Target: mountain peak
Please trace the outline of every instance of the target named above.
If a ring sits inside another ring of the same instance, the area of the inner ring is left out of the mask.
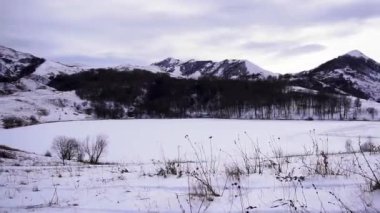
[[[369,59],[369,57],[368,57],[361,52],[362,51],[356,50],[352,50],[345,54],[345,56],[349,56],[358,58],[362,58]]]
[[[260,67],[248,60],[241,60],[245,65],[247,69],[247,70],[249,73],[254,74],[260,73],[265,77],[272,76],[276,76],[279,74],[273,73]]]
[[[157,62],[151,65],[159,64],[161,63],[164,64],[177,64],[181,62],[180,60],[172,57],[167,57],[169,58],[165,58],[164,60]]]

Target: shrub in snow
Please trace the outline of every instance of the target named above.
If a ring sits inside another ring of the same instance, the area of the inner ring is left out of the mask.
[[[46,157],[52,157],[52,155],[50,151],[46,151],[44,155]]]
[[[6,129],[11,128],[23,126],[27,125],[27,122],[23,119],[18,117],[12,116],[8,117],[6,117],[2,119],[3,123],[3,127]]]
[[[4,150],[0,150],[0,158],[15,159],[16,159],[16,155],[13,153],[9,151]]]
[[[29,119],[30,120],[29,125],[32,125],[40,123],[39,122],[35,116],[31,116]]]
[[[178,175],[178,177],[182,176],[182,171],[181,171],[177,169],[179,166],[179,162],[170,160],[168,161],[164,161],[164,168],[160,167],[157,172],[158,177],[159,176],[162,176],[166,178],[169,175]]]
[[[370,140],[367,141],[367,142],[360,144],[360,150],[363,152],[372,152],[376,151],[376,147],[377,148],[374,143]]]
[[[38,187],[39,186],[33,186],[32,190],[33,192],[37,192],[40,191]]]
[[[49,115],[49,111],[48,110],[43,108],[39,108],[37,111],[37,114],[40,116],[45,116]]]

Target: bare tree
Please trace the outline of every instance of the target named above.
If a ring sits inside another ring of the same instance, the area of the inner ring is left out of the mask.
[[[99,163],[99,160],[104,153],[108,144],[107,136],[103,135],[98,135],[96,139],[95,143],[89,143],[89,138],[86,138],[85,142],[83,144],[83,151],[87,154],[89,158],[89,162],[95,164]]]
[[[71,138],[64,136],[58,136],[53,140],[52,149],[52,151],[53,149],[61,160],[62,160],[63,164],[65,164],[65,160],[69,160],[73,159],[76,155],[79,147],[79,143],[78,142],[75,138]]]

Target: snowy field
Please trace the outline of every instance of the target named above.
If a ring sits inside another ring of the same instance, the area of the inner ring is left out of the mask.
[[[249,148],[252,142],[258,143],[265,152],[270,151],[268,143],[273,142],[282,148],[286,154],[302,154],[305,147],[311,146],[313,140],[318,140],[321,146],[325,146],[334,152],[345,151],[345,142],[349,139],[355,143],[367,141],[369,137],[374,143],[380,143],[380,122],[372,122],[358,121],[354,122],[330,121],[282,121],[260,120],[234,120],[212,119],[149,119],[145,120],[115,120],[58,122],[4,130],[0,129],[1,144],[41,154],[50,149],[54,137],[62,135],[76,138],[83,141],[87,136],[94,137],[100,134],[108,136],[110,143],[108,153],[103,160],[109,162],[148,162],[152,159],[160,159],[164,157],[172,159],[178,156],[178,151],[181,156],[193,154],[188,139],[195,143],[209,145],[211,139],[214,149],[229,153],[236,149],[236,143]]]
[[[271,211],[284,212],[336,212],[359,211],[375,212],[380,210],[380,190],[373,187],[379,175],[379,151],[363,153],[358,152],[359,143],[369,143],[380,145],[380,123],[360,121],[353,122],[333,121],[267,121],[245,120],[191,119],[155,120],[124,120],[80,121],[53,123],[10,129],[0,129],[0,144],[34,153],[15,152],[17,159],[0,159],[0,212],[28,211],[47,212],[182,212],[254,212]],[[63,135],[83,140],[87,137],[93,138],[100,134],[107,135],[109,142],[106,154],[100,161],[114,163],[105,165],[91,165],[71,161],[65,166],[55,157],[44,157],[44,153],[51,148],[52,141],[57,136]],[[347,144],[352,144],[352,149],[348,150]]]

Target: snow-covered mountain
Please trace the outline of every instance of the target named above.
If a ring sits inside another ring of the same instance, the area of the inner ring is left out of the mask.
[[[34,56],[30,54],[19,52],[12,49],[0,46],[0,82],[10,82],[18,79],[29,74],[33,73],[38,66],[45,62],[45,59],[39,58]]]
[[[291,80],[293,84],[304,87],[321,91],[322,90],[329,92],[335,92],[343,94],[349,94],[358,97],[380,101],[380,64],[357,50],[354,50],[324,63],[312,70],[302,72],[292,75]]]
[[[262,79],[271,76],[277,76],[278,74],[273,73],[262,68],[254,64],[247,60],[228,59],[218,62],[207,60],[196,60],[182,61],[172,58],[168,58],[166,59],[147,66],[140,66],[127,64],[109,68],[124,71],[130,71],[138,69],[145,70],[156,73],[168,73],[170,76],[178,78],[186,78],[213,77],[228,79]],[[27,53],[23,53],[0,45],[0,82],[11,82],[16,81],[25,76],[37,78],[48,79],[59,74],[72,74],[89,69],[89,67],[81,66],[68,65],[57,62],[50,61],[42,58],[37,57]]]
[[[2,46],[0,46],[0,82],[13,82],[18,80],[23,77],[31,77],[30,74],[47,79],[58,74],[62,73],[67,74],[71,74],[79,72],[86,68],[79,66],[67,65],[57,62],[50,61],[43,58],[40,58],[27,53],[20,52],[13,49]]]
[[[74,65],[68,65],[57,62],[47,60],[39,66],[37,68],[33,74],[40,76],[47,77],[51,77],[55,76],[59,74],[73,74],[87,69],[88,68],[84,66]]]
[[[182,61],[178,59],[168,58],[161,61],[151,64],[154,66],[156,66],[175,77],[193,78],[204,77],[214,77],[226,79],[240,79],[238,78],[247,79],[261,79],[265,78],[269,76],[277,76],[277,74],[273,73],[262,68],[246,60],[227,59],[219,62],[216,62],[208,60],[202,61],[192,60],[186,61]]]
[[[79,66],[67,65],[37,57],[31,54],[20,52],[13,49],[2,46],[0,46],[0,94],[11,94],[18,91],[30,91],[39,88],[46,87],[46,85],[49,81],[49,79],[59,74],[73,74],[87,69],[83,66]]]

